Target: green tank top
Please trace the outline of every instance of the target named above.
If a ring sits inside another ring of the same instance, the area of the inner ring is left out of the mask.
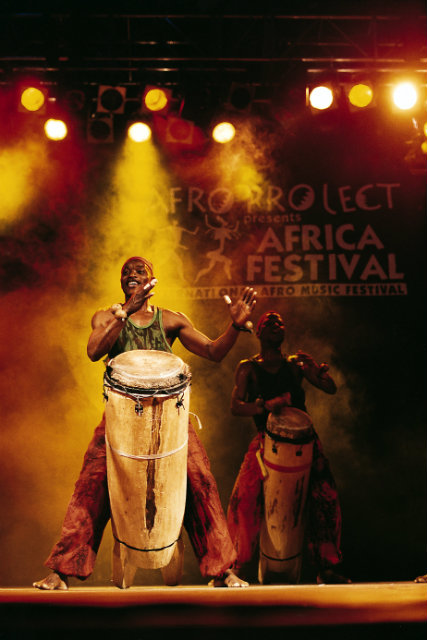
[[[162,317],[162,309],[156,307],[152,319],[146,326],[139,326],[133,323],[130,317],[127,319],[122,330],[108,355],[112,358],[123,352],[140,349],[145,350],[155,350],[173,352],[166,339],[163,326]]]

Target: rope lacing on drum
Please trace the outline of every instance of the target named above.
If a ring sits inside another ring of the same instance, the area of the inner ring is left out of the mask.
[[[179,397],[176,403],[176,406],[178,410],[178,412],[181,407],[185,409],[184,404],[184,393],[182,393]]]
[[[185,440],[180,446],[173,450],[166,452],[157,454],[137,455],[127,453],[112,447],[108,440],[107,435],[105,435],[106,444],[113,452],[122,457],[128,458],[136,460],[150,460],[161,459],[173,455],[183,449],[188,443],[188,436]]]
[[[191,415],[195,417],[198,423],[199,429],[200,430],[202,429],[202,425],[200,420],[198,416],[194,413],[193,412],[189,412],[189,415]]]

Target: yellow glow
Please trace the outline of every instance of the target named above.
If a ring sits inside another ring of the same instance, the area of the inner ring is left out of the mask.
[[[425,122],[423,128],[424,134],[427,138],[427,122]]]
[[[427,154],[427,141],[423,141],[421,145],[421,149],[424,154]]]
[[[66,125],[64,121],[55,119],[48,119],[45,123],[44,128],[46,136],[50,139],[55,141],[62,140],[67,136],[68,130]]]
[[[165,108],[168,102],[168,97],[164,90],[159,88],[153,88],[148,90],[146,94],[144,99],[145,105],[150,111],[159,111]]]
[[[148,141],[151,137],[151,131],[150,127],[146,124],[141,122],[136,122],[131,125],[128,130],[128,136],[132,141],[137,142],[143,142]]]
[[[34,195],[37,185],[34,177],[34,173],[45,161],[43,150],[40,145],[30,143],[23,147],[22,146],[9,149],[3,149],[0,153],[0,197],[2,204],[0,214],[0,228],[5,224],[12,222],[20,217],[22,208],[29,202]]]
[[[325,86],[318,86],[311,91],[309,100],[312,107],[319,110],[324,110],[328,108],[332,105],[333,101],[333,95],[332,90]]]
[[[418,99],[418,94],[415,86],[410,82],[402,82],[395,87],[393,91],[393,102],[398,108],[402,110],[406,110],[410,109],[415,106]]]
[[[33,111],[34,112],[40,110],[43,106],[45,102],[45,95],[41,90],[34,87],[28,87],[22,92],[21,97],[21,103],[23,107],[29,111]]]
[[[223,144],[231,141],[235,136],[235,127],[231,123],[227,122],[218,123],[214,128],[212,132],[212,136],[214,140],[218,142]]]
[[[373,91],[371,87],[365,84],[360,83],[352,87],[349,92],[349,100],[352,105],[358,107],[362,108],[368,106],[372,102],[373,96]]]

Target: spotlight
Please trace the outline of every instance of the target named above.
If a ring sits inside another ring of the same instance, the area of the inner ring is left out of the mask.
[[[126,88],[101,85],[98,89],[97,110],[98,113],[123,113],[126,99]]]
[[[310,106],[314,109],[318,111],[322,111],[328,109],[333,105],[334,99],[334,95],[332,89],[328,86],[324,85],[320,85],[315,87],[311,90],[309,90],[308,99]]]
[[[183,145],[191,145],[194,140],[194,134],[195,126],[193,122],[185,119],[170,116],[167,120],[166,135],[166,142],[175,143]]]
[[[223,121],[225,122],[218,123],[213,129],[212,132],[212,138],[217,142],[224,144],[230,142],[235,136],[235,128],[232,123]]]
[[[142,98],[142,109],[147,112],[166,113],[168,111],[172,95],[171,91],[167,89],[151,85],[146,85]]]
[[[24,88],[21,92],[19,106],[19,111],[27,111],[43,113],[45,112],[47,96],[47,91],[43,89],[32,86]]]
[[[232,83],[229,94],[228,99],[226,106],[229,108],[233,108],[237,111],[249,111],[251,106],[255,91],[253,86],[235,83]]]
[[[406,81],[400,83],[395,86],[392,92],[392,96],[393,102],[396,107],[401,110],[408,110],[413,108],[416,104],[418,100],[418,93],[415,85],[411,82]]]
[[[66,125],[64,121],[56,119],[50,118],[45,123],[44,127],[45,135],[50,139],[56,141],[63,140],[67,136],[68,130]]]
[[[128,127],[128,131],[127,133],[129,138],[133,141],[138,143],[147,141],[151,138],[152,132],[151,134],[151,129],[146,123],[137,121],[133,123]]]
[[[78,112],[82,111],[85,105],[86,101],[86,96],[84,91],[76,89],[66,91],[64,99],[64,103],[67,109],[72,112]]]
[[[113,117],[110,113],[110,115],[90,117],[87,122],[87,138],[89,142],[97,144],[102,143],[110,143],[114,141],[113,122]]]
[[[350,85],[347,90],[348,98],[350,105],[358,109],[362,109],[372,105],[374,94],[372,87],[366,83],[361,82],[356,84]]]

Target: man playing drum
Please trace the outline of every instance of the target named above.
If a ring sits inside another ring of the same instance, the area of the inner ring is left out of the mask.
[[[153,266],[143,257],[131,257],[124,263],[121,273],[121,286],[125,296],[125,303],[113,305],[110,309],[97,311],[92,318],[92,328],[87,347],[88,357],[95,362],[105,356],[109,359],[123,352],[139,349],[171,352],[171,346],[177,337],[190,352],[219,363],[231,349],[249,317],[256,303],[256,292],[247,286],[237,302],[228,305],[231,321],[225,331],[215,340],[210,339],[197,330],[184,314],[155,307],[149,303],[156,280],[153,276]],[[52,571],[47,577],[33,584],[37,589],[68,589],[68,576],[86,579],[92,572],[104,529],[110,517],[110,507],[107,481],[105,431],[105,416],[103,416],[85,455],[82,469],[67,511],[59,540],[45,563]],[[184,519],[184,524],[197,557],[202,576],[212,576],[214,586],[243,587],[248,584],[236,576],[232,570],[236,555],[207,456],[202,444],[189,422],[188,435],[187,496]]]
[[[304,378],[316,387],[329,394],[336,393],[336,386],[328,371],[328,364],[318,365],[309,354],[298,352],[295,357],[282,354],[281,346],[285,338],[285,324],[278,312],[270,311],[261,316],[256,329],[261,349],[259,354],[240,362],[236,370],[231,409],[233,415],[253,417],[258,433],[252,441],[242,464],[231,495],[227,515],[229,530],[237,551],[236,570],[251,560],[257,546],[263,513],[263,478],[257,454],[261,446],[269,412],[278,413],[283,406],[294,407],[306,412],[305,395],[302,385]],[[340,548],[341,526],[341,512],[335,483],[317,435],[314,440],[313,461],[310,474],[310,485],[308,495],[308,545],[311,557],[318,568],[318,583],[346,583],[351,581],[336,573],[335,569],[342,559]]]

